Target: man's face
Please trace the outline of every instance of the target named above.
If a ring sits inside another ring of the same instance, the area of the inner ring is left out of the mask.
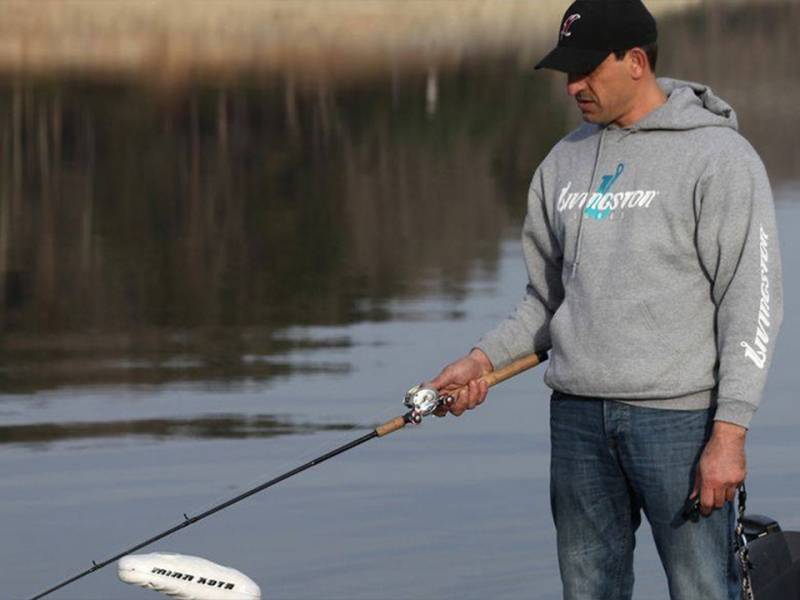
[[[632,83],[628,69],[629,55],[619,61],[612,52],[594,71],[587,74],[568,74],[567,94],[575,99],[585,121],[591,123],[604,125],[614,122],[629,110],[632,97]]]

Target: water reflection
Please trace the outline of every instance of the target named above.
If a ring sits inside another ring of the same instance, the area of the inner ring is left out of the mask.
[[[289,419],[271,415],[224,415],[200,416],[184,419],[149,419],[120,421],[78,422],[62,424],[51,423],[24,425],[0,426],[0,444],[45,444],[77,440],[95,440],[109,438],[123,438],[138,437],[160,439],[172,439],[189,438],[212,439],[268,438],[283,435],[309,433],[325,431],[347,431],[354,428],[355,424],[319,424],[297,423]]]
[[[258,74],[246,68],[223,79],[182,79],[179,85],[110,76],[103,78],[5,77],[0,93],[0,392],[28,392],[70,385],[205,380],[267,379],[277,374],[349,368],[341,364],[296,363],[285,357],[293,344],[325,348],[326,342],[287,340],[280,332],[295,325],[338,324],[398,319],[388,306],[395,299],[433,295],[456,301],[466,296],[468,279],[476,267],[489,274],[497,267],[499,241],[517,229],[531,172],[551,146],[576,119],[576,111],[565,100],[561,75],[530,75],[530,59],[541,51],[511,35],[504,46],[454,61],[432,60],[416,68],[374,70],[341,78],[319,75]],[[707,3],[662,17],[662,73],[709,82],[739,110],[743,129],[765,158],[774,180],[794,176],[800,166],[800,153],[793,141],[800,133],[790,100],[798,83],[791,49],[800,23],[800,8],[795,2],[749,3]],[[455,309],[441,314],[445,320],[462,317]],[[558,19],[550,3],[546,19]],[[250,356],[274,358],[248,362]]]
[[[293,353],[311,350],[334,350],[350,348],[351,342],[347,337],[288,338],[263,327],[240,327],[207,331],[173,330],[117,333],[113,332],[86,334],[71,332],[38,335],[10,334],[4,345],[0,370],[0,389],[6,393],[20,394],[78,385],[156,385],[178,382],[223,382],[236,381],[263,382],[277,376],[348,373],[352,367],[349,363],[332,360],[291,359]]]
[[[166,359],[186,352],[206,365],[212,378],[247,354],[269,354],[276,351],[272,333],[288,325],[386,319],[385,301],[430,291],[458,297],[475,260],[490,268],[497,258],[497,243],[508,221],[507,199],[523,194],[529,169],[564,124],[556,117],[532,145],[515,134],[520,129],[533,129],[548,89],[531,79],[505,79],[503,65],[482,66],[441,77],[438,119],[431,121],[419,100],[424,79],[412,80],[391,99],[386,81],[334,94],[291,91],[281,85],[224,89],[196,88],[179,98],[144,94],[140,88],[112,85],[17,83],[3,94],[2,211],[8,228],[2,242],[2,353],[5,381],[25,379],[24,367],[51,369],[67,355],[72,361],[60,370],[75,383],[121,382],[121,363],[95,360],[107,352],[153,361],[156,381],[181,370],[162,367]],[[497,115],[495,95],[499,84],[507,90],[510,114]],[[30,378],[32,387],[47,387],[48,376]],[[238,367],[229,369],[231,378],[250,374]]]

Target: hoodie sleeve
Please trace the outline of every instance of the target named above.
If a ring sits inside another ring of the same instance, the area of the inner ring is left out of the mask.
[[[528,197],[528,211],[522,231],[522,247],[528,275],[528,281],[524,296],[509,315],[496,328],[485,334],[476,346],[488,356],[496,370],[516,359],[532,352],[549,350],[551,345],[549,330],[550,320],[563,299],[564,293],[561,278],[562,252],[556,237],[553,233],[545,205],[541,170],[537,170],[530,187]]]
[[[713,300],[717,308],[716,319],[718,360],[718,401],[715,419],[747,427],[761,399],[782,318],[782,296],[781,265],[772,194],[764,166],[755,152],[741,137],[738,142],[712,165],[698,183],[696,202],[698,221],[696,242],[701,263],[711,281]]]

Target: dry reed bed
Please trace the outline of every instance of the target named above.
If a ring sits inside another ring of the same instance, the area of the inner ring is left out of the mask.
[[[532,60],[537,51],[554,42],[556,26],[566,4],[566,0],[35,0],[0,0],[0,72],[25,74],[106,73],[168,77],[247,72],[271,74],[291,73],[301,79],[355,75],[391,69],[444,66],[466,60],[471,56],[498,53],[517,55],[522,63]],[[650,0],[650,4],[658,14],[699,4],[702,0]]]

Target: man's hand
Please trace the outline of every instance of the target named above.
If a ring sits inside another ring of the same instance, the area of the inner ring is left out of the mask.
[[[493,370],[493,365],[487,356],[480,350],[475,348],[466,356],[446,366],[437,377],[425,385],[437,390],[441,397],[452,393],[454,400],[450,405],[440,407],[433,413],[439,416],[444,416],[449,412],[456,416],[463,414],[466,410],[470,410],[481,404],[486,398],[488,391],[488,384],[477,381],[481,376]],[[458,393],[454,391],[467,383],[468,387]]]
[[[747,429],[736,424],[720,421],[716,421],[710,438],[705,447],[696,470],[694,488],[690,496],[691,500],[700,496],[700,512],[707,517],[714,509],[723,507],[725,501],[733,501],[739,486],[744,480],[746,475],[745,440]]]

